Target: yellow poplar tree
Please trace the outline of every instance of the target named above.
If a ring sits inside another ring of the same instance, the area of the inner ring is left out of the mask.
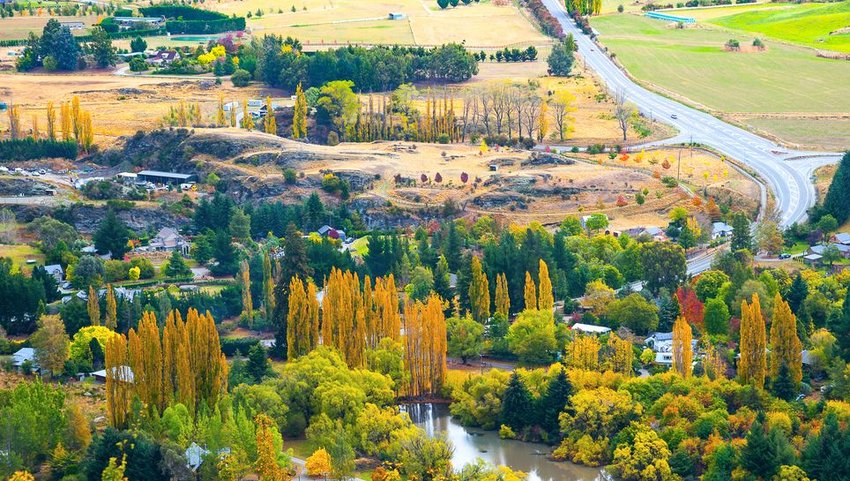
[[[91,114],[87,111],[81,113],[80,143],[81,147],[86,151],[89,152],[94,144],[94,134]]]
[[[219,99],[218,104],[216,110],[216,126],[220,127],[226,125],[227,121],[224,108],[224,99],[223,95],[219,95]]]
[[[277,126],[272,105],[271,98],[267,96],[265,104],[266,106],[266,115],[264,121],[264,127],[265,133],[276,135],[277,133]]]
[[[775,296],[770,335],[771,342],[770,359],[770,377],[776,378],[782,364],[786,365],[795,383],[800,383],[802,379],[802,346],[797,334],[796,319],[788,303],[783,300],[778,292]]]
[[[106,295],[106,301],[105,326],[113,331],[117,329],[117,304],[114,290],[111,284],[107,286]]]
[[[634,350],[631,342],[621,338],[615,334],[611,334],[608,340],[608,345],[611,349],[611,355],[609,360],[613,371],[621,373],[629,378],[633,372],[632,367],[634,356]]]
[[[438,394],[445,380],[446,370],[446,323],[441,299],[435,294],[431,294],[425,303],[418,301],[406,304],[404,309],[405,327],[405,365],[410,376],[410,382],[407,395],[414,397]]]
[[[163,358],[161,340],[156,318],[152,312],[146,311],[139,322],[137,330],[131,329],[128,334],[128,345],[130,364],[133,374],[133,381],[135,392],[146,406],[157,407],[161,412],[165,408],[163,392]]]
[[[690,326],[684,316],[679,316],[673,326],[672,350],[673,360],[673,368],[683,377],[689,377],[691,373],[693,356],[692,345],[692,331]]]
[[[235,105],[232,105],[230,110],[230,114],[229,119],[230,127],[236,127],[237,122],[236,121],[236,110]]]
[[[75,95],[72,99],[70,109],[70,118],[74,137],[78,142],[81,140],[82,132],[82,122],[80,104],[79,98]]]
[[[104,351],[105,355],[106,383],[107,415],[110,423],[113,427],[122,428],[126,425],[127,415],[132,397],[133,386],[128,369],[129,362],[126,337],[121,334],[108,339]]]
[[[18,105],[10,105],[8,110],[10,125],[10,135],[11,139],[19,139],[21,136],[20,113]]]
[[[48,101],[46,111],[47,131],[47,135],[49,140],[56,140],[56,113],[53,101]]]
[[[319,316],[320,308],[317,297],[317,286],[311,281],[309,281],[307,287],[306,296],[307,294],[307,299],[309,326],[309,350],[315,349],[319,343],[319,338],[320,323]]]
[[[40,132],[39,127],[38,118],[37,114],[33,114],[32,117],[32,138],[37,139],[41,138],[40,137]]]
[[[477,321],[482,323],[487,321],[490,316],[490,302],[489,283],[486,275],[483,271],[482,265],[480,260],[477,256],[472,258],[471,263],[471,279],[468,293],[472,312],[472,317]]]
[[[510,310],[510,299],[508,285],[505,274],[502,273],[497,275],[497,279],[495,295],[495,304],[496,312],[499,313],[508,318]]]
[[[294,110],[293,123],[292,127],[293,131],[293,139],[305,138],[307,134],[307,104],[306,97],[303,91],[300,81],[296,89],[296,100]]]
[[[88,296],[87,303],[87,310],[92,326],[100,326],[100,314],[99,299],[96,291],[93,286],[89,286]]]
[[[740,329],[740,357],[738,365],[738,376],[743,383],[752,385],[759,388],[763,388],[766,375],[766,332],[765,321],[761,312],[760,300],[758,294],[753,294],[751,303],[747,303],[746,299],[742,303]]]
[[[537,295],[537,291],[535,283],[533,279],[528,271],[526,271],[525,282],[524,294],[525,310],[534,310],[538,308],[537,301],[538,303]]]
[[[311,328],[309,317],[310,316],[307,299],[307,295],[304,284],[298,276],[293,276],[290,282],[289,289],[289,307],[287,315],[287,341],[288,347],[287,358],[293,360],[308,353],[311,348],[310,344]]]
[[[599,353],[601,346],[600,342],[595,336],[577,335],[568,345],[567,350],[569,366],[579,369],[593,371],[597,370],[599,366]]]
[[[548,265],[541,258],[539,261],[539,273],[538,306],[537,308],[543,312],[552,313],[554,308],[554,301],[552,284],[550,279]]]
[[[63,102],[60,107],[60,125],[62,134],[62,138],[66,141],[71,139],[72,125],[71,115],[70,111],[70,107],[67,102]]]
[[[243,100],[242,111],[243,116],[241,122],[241,128],[248,130],[253,130],[255,126],[253,119],[248,109],[247,100]]]
[[[271,260],[268,251],[265,251],[263,255],[263,305],[266,321],[270,321],[275,307],[274,288],[274,278],[272,270]]]

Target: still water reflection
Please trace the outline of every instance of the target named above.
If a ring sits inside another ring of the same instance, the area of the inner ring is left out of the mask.
[[[454,446],[453,466],[457,469],[480,458],[495,465],[504,465],[528,473],[528,481],[605,481],[600,469],[580,466],[565,462],[554,462],[547,460],[545,455],[550,451],[550,447],[540,444],[500,439],[496,431],[484,431],[477,429],[467,429],[451,418],[447,406],[434,404],[414,404],[401,407],[410,414],[412,421],[425,430],[429,436],[444,435]]]

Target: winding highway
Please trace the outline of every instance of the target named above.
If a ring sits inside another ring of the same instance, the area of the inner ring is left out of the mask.
[[[671,144],[675,143],[694,142],[708,146],[749,167],[765,181],[773,193],[781,225],[786,226],[806,220],[807,211],[816,201],[816,194],[811,178],[815,169],[825,164],[837,162],[840,158],[839,154],[797,151],[789,150],[773,142],[700,111],[643,88],[630,79],[593,41],[589,36],[583,34],[568,15],[562,2],[558,0],[542,0],[550,12],[562,25],[565,33],[573,33],[578,49],[588,68],[592,69],[613,93],[621,93],[645,115],[656,117],[678,129],[679,135],[665,142]]]

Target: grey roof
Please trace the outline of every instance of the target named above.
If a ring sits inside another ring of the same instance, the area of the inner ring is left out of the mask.
[[[723,222],[714,222],[712,225],[712,232],[714,233],[731,232],[734,230],[733,227]]]
[[[648,338],[649,339],[650,338],[656,341],[663,341],[672,340],[673,335],[672,332],[656,332],[651,334]]]
[[[58,274],[61,276],[64,272],[60,264],[53,264],[52,265],[48,265],[44,266],[45,271],[51,275],[56,276],[54,275]]]
[[[850,244],[850,233],[840,232],[842,233],[839,233],[835,234],[835,238],[838,243],[843,244]]]
[[[124,380],[131,383],[134,381],[134,374],[132,370],[129,366],[124,365],[122,366],[114,367],[110,369],[111,375],[122,378],[118,380]],[[92,376],[99,378],[106,379],[107,373],[105,369],[93,372],[92,371]]]
[[[136,175],[141,176],[152,176],[170,178],[174,179],[187,180],[191,178],[193,174],[186,174],[170,172],[159,171],[151,170],[143,170]]]
[[[24,362],[28,361],[34,364],[36,357],[35,349],[27,347],[26,348],[22,348],[15,352],[12,356],[12,364],[15,366],[20,367]]]

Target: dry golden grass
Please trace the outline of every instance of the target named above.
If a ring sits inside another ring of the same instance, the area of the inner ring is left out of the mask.
[[[98,17],[93,15],[85,16],[49,16],[45,13],[40,16],[17,16],[0,19],[0,40],[21,39],[26,39],[30,31],[40,33],[50,18],[54,18],[62,22],[83,22],[87,28],[82,30],[72,30],[73,35],[83,35],[87,34],[90,27],[99,21]]]

